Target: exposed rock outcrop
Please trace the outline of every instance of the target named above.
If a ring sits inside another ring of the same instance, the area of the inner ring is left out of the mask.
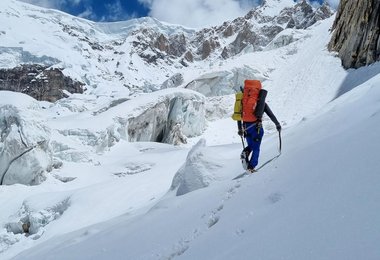
[[[23,65],[12,69],[0,69],[0,90],[6,90],[23,93],[29,95],[38,100],[54,102],[62,98],[67,97],[66,91],[70,93],[83,93],[83,85],[85,84],[72,80],[71,78],[64,75],[60,69],[49,69],[45,66],[39,65]]]
[[[380,60],[380,1],[376,0],[363,0],[359,1],[355,0],[341,0],[338,8],[338,12],[333,27],[334,32],[331,40],[329,44],[329,50],[338,52],[339,56],[342,60],[342,64],[344,68],[358,68],[375,62]]]

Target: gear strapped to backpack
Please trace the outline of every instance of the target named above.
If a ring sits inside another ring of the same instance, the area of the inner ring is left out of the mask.
[[[241,121],[242,119],[242,104],[243,92],[240,91],[240,92],[235,93],[235,97],[234,112],[232,116],[232,119],[236,121]]]
[[[260,80],[244,80],[244,87],[243,92],[239,92],[235,94],[235,99],[234,112],[231,118],[236,121],[252,122],[256,122],[257,119],[261,119],[264,112],[265,104],[265,98],[267,94],[267,91],[263,89]]]

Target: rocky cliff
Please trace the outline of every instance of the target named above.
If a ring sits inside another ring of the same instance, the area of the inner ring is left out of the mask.
[[[45,66],[39,65],[24,65],[11,69],[0,69],[0,90],[7,90],[27,94],[38,100],[41,100],[53,102],[64,97],[67,97],[67,93],[83,93],[83,84],[79,82],[73,81],[70,77],[64,76],[60,69],[49,69]]]
[[[338,12],[333,27],[334,32],[329,46],[329,50],[338,52],[340,57],[342,60],[342,65],[346,68],[358,68],[375,62],[380,60],[380,0],[363,0],[359,1],[355,0],[341,0],[338,8]]]

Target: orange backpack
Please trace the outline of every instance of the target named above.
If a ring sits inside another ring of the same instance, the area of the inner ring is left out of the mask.
[[[259,93],[262,87],[261,82],[258,80],[245,80],[244,83],[244,88],[242,100],[242,120],[245,122],[254,122],[258,119],[255,115],[255,109],[258,101],[259,95]]]

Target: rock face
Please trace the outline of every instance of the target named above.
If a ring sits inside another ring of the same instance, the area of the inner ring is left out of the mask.
[[[6,90],[23,93],[29,95],[38,100],[54,102],[66,96],[65,91],[72,93],[83,93],[83,84],[79,82],[74,81],[70,78],[66,76],[58,69],[49,69],[45,66],[39,65],[25,65],[11,69],[0,69],[0,90]]]
[[[329,49],[332,51],[337,51],[341,59],[343,67],[348,68],[358,68],[375,62],[380,60],[380,1],[376,0],[363,0],[359,1],[355,0],[341,0],[333,27],[334,32],[331,40],[329,44]]]

